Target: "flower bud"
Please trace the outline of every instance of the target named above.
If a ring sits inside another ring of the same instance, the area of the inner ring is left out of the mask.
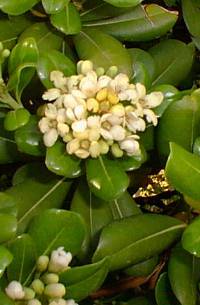
[[[89,72],[93,70],[93,63],[91,61],[87,60],[83,61],[82,61],[80,65],[79,63],[79,66],[81,74],[85,75]]]
[[[28,287],[24,287],[25,296],[24,297],[25,300],[30,300],[34,299],[35,295],[35,291],[32,289]]]
[[[2,53],[2,56],[5,58],[9,57],[10,53],[11,52],[7,49],[4,49]]]
[[[29,300],[27,305],[42,305],[40,301],[37,299],[31,299],[33,300]]]
[[[44,255],[43,255],[39,257],[36,264],[37,268],[37,270],[40,272],[42,272],[46,271],[49,263],[49,257]]]
[[[13,300],[22,300],[24,298],[25,294],[25,293],[21,284],[22,283],[20,283],[16,281],[11,281],[13,282],[10,282],[8,286],[6,287],[8,288],[5,288],[6,293],[8,296],[9,297]]]
[[[32,282],[31,286],[32,288],[36,293],[37,294],[41,295],[43,293],[44,289],[44,284],[40,279],[36,279]]]
[[[101,76],[104,75],[105,71],[103,67],[99,67],[96,69],[96,73],[99,78]]]
[[[54,145],[58,138],[58,133],[56,129],[54,128],[51,129],[47,132],[44,134],[43,139],[44,143],[46,147],[52,147]]]
[[[122,151],[117,143],[114,143],[111,147],[111,149],[113,156],[117,158],[121,158],[123,155],[123,151]]]
[[[100,149],[100,153],[103,154],[107,154],[109,150],[109,146],[106,141],[105,141],[101,139],[102,140],[99,140]]]
[[[79,305],[72,299],[68,300],[66,300],[66,305]]]
[[[43,275],[42,278],[43,282],[46,284],[51,284],[58,283],[59,281],[59,276],[57,274],[53,273],[47,273]]]
[[[118,67],[116,66],[112,66],[106,71],[106,75],[111,76],[109,77],[113,78],[117,75],[118,71]]]
[[[66,294],[66,290],[64,285],[60,283],[53,283],[55,284],[50,284],[45,287],[44,292],[45,295],[50,298],[61,298]]]
[[[64,251],[64,247],[60,247],[56,250],[52,251],[50,260],[49,265],[49,271],[57,273],[65,270],[68,266],[72,259],[72,254],[69,252]]]
[[[93,141],[90,146],[89,151],[92,158],[97,158],[100,154],[100,146],[98,142],[97,141]]]
[[[49,305],[66,305],[67,303],[67,301],[63,299],[55,299],[57,300],[50,301]]]

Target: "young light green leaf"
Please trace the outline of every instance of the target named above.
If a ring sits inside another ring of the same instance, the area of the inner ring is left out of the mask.
[[[18,232],[24,232],[30,220],[36,215],[42,211],[51,208],[57,208],[61,207],[71,185],[71,182],[65,180],[57,177],[49,172],[44,166],[38,163],[24,165],[29,168],[27,176],[23,183],[19,183],[10,188],[6,190],[6,194],[11,195],[17,206],[18,210]],[[24,175],[22,171],[22,180]],[[37,192],[33,192],[33,190],[37,190]],[[18,175],[18,182],[20,179]],[[35,168],[35,170],[32,169]]]
[[[9,245],[9,249],[12,253],[14,257],[12,262],[9,266],[7,270],[7,272],[8,280],[11,281],[15,280],[21,282],[19,283],[24,283],[24,282],[29,274],[30,270],[34,267],[36,260],[36,250],[35,245],[32,239],[28,234],[24,234],[24,235],[19,236]]]
[[[143,7],[139,6],[119,16],[109,19],[102,20],[98,21],[94,21],[84,24],[84,27],[92,27],[103,31],[123,41],[148,41],[156,38],[161,36],[165,34],[173,27],[177,20],[178,16],[178,11],[170,11],[156,4],[150,4]]]
[[[175,86],[179,85],[181,81],[185,79],[191,70],[191,68],[193,63],[194,55],[193,51],[186,45],[182,42],[174,39],[168,39],[170,40],[165,40],[152,47],[149,51],[153,57],[155,61],[156,67],[155,77],[152,84],[154,86],[162,84],[170,84]]]
[[[167,272],[165,272],[161,274],[157,282],[155,289],[155,296],[157,304],[158,305],[163,305],[163,300],[165,301],[165,305],[180,305],[180,304],[175,297],[171,289],[171,287],[169,281]]]
[[[191,96],[186,96],[181,99],[177,101],[172,102],[167,108],[161,118],[158,125],[156,137],[157,141],[157,145],[160,156],[167,157],[169,153],[169,142],[174,142],[180,145],[186,149],[192,152],[194,142],[196,138],[199,134],[200,124],[200,100],[197,99]],[[183,135],[183,129],[184,131],[184,138]]]
[[[31,9],[39,0],[11,0],[13,1],[7,0],[0,0],[0,8],[3,12],[8,14],[11,15],[20,15]]]
[[[111,66],[118,66],[119,72],[122,72],[132,76],[133,71],[132,71],[130,54],[128,52],[122,45],[121,43],[112,37],[98,30],[92,29],[84,29],[79,35],[75,36],[74,41],[76,49],[80,58],[84,60],[90,59],[94,64],[95,68],[102,67],[107,69]]]
[[[200,36],[200,1],[198,0],[182,0],[182,7],[184,20],[186,24],[189,31],[193,36],[198,37]]]
[[[136,6],[144,0],[104,0],[104,1],[109,3],[114,6],[121,7],[131,7]]]
[[[5,269],[10,265],[13,259],[13,256],[8,249],[1,245],[0,246],[0,279],[4,273]],[[1,297],[0,300],[1,302]],[[3,302],[2,304],[4,304]]]
[[[168,269],[168,274],[172,290],[179,302],[183,305],[196,305],[197,297],[197,282],[198,284],[200,274],[199,273],[200,260],[196,258],[187,252],[182,248],[180,244],[174,248],[172,252],[169,260]]]
[[[200,257],[200,242],[199,244],[200,239],[199,235],[200,225],[200,217],[198,217],[194,219],[194,220],[186,229],[183,234],[182,239],[182,244],[183,248],[192,254],[198,257]]]
[[[85,227],[82,219],[79,214],[72,212],[64,210],[52,209],[44,211],[34,218],[29,227],[28,233],[30,234],[34,241],[36,246],[38,255],[49,255],[51,252],[59,247],[64,247],[66,251],[68,251],[75,255],[80,251],[82,243],[84,239],[85,233]]]
[[[4,214],[0,213],[0,222],[2,226],[1,228],[0,235],[0,243],[6,242],[7,241],[14,237],[16,233],[17,229],[17,220],[15,216],[10,214]]]
[[[144,277],[150,275],[154,270],[159,261],[159,257],[156,255],[144,261],[130,267],[124,270],[125,273],[130,276],[137,277]]]
[[[90,265],[86,265],[78,267],[73,267],[70,269],[60,274],[60,282],[64,284],[67,288],[68,294],[68,298],[73,299],[78,302],[84,299],[94,292],[99,288],[100,288],[106,277],[108,272],[108,266],[109,262],[107,258],[106,258],[101,261]]]
[[[165,171],[167,178],[173,187],[180,192],[195,200],[200,200],[200,157],[191,153],[187,151],[183,148],[175,143],[170,143],[170,154],[166,166]]]
[[[50,19],[53,26],[56,28],[60,31],[67,35],[73,35],[79,33],[81,29],[81,22],[79,13],[73,3],[68,3],[63,9],[63,10],[55,14],[51,15]]]
[[[169,246],[176,240],[177,240],[185,226],[186,225],[174,218],[162,215],[143,214],[145,215],[138,215],[123,219],[110,224],[102,230],[98,246],[93,257],[93,262],[98,261],[109,255],[110,259],[110,264],[109,266],[110,270],[118,270],[140,262],[160,253]]]
[[[54,14],[58,12],[63,9],[65,5],[70,1],[68,0],[42,0],[42,4],[47,14]]]
[[[81,172],[81,169],[80,164],[81,160],[75,157],[68,154],[66,150],[66,146],[63,142],[57,141],[52,148],[47,148],[45,163],[48,169],[58,175],[60,175],[69,178],[74,178],[80,176]]]
[[[2,213],[10,214],[14,216],[18,215],[17,214],[17,210],[16,206],[15,201],[12,197],[5,193],[1,192],[0,193],[0,213],[4,214]]]
[[[37,72],[39,77],[43,84],[46,88],[52,88],[53,84],[50,80],[50,73],[55,70],[63,72],[65,76],[69,76],[71,75],[76,74],[76,68],[74,63],[67,57],[62,53],[56,50],[50,50],[47,54],[47,52],[41,54],[38,61],[37,68]]]
[[[116,161],[110,160],[106,157],[101,157],[101,156],[96,159],[88,159],[86,162],[86,170],[87,180],[91,190],[96,196],[104,200],[109,201],[114,200],[120,197],[127,188],[129,184],[129,179],[125,172],[121,169]]]
[[[19,42],[23,41],[29,37],[33,37],[35,40],[37,44],[38,50],[47,53],[52,49],[60,50],[62,46],[63,39],[61,35],[49,27],[46,23],[42,22],[38,22],[33,24],[29,27],[20,35]]]

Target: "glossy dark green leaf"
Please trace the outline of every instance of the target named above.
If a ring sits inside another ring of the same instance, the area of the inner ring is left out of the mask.
[[[186,225],[174,218],[163,215],[144,214],[122,219],[110,224],[102,230],[98,246],[93,257],[93,262],[98,261],[109,255],[110,259],[110,270],[114,270],[121,269],[140,262],[160,253],[167,248],[176,240],[177,240],[185,226]]]
[[[85,182],[82,180],[79,184],[72,199],[71,210],[78,213],[82,216],[85,221],[87,231],[84,243],[82,248],[82,252],[83,256],[90,254],[94,250],[97,245],[99,237],[100,232],[102,229],[104,227],[115,220],[134,215],[142,213],[133,199],[128,192],[124,192],[120,198],[110,202],[103,201],[103,200],[93,195]]]
[[[13,260],[11,264],[9,266],[7,270],[8,280],[11,281],[15,280],[21,282],[19,283],[24,283],[24,282],[29,274],[31,269],[34,267],[36,259],[36,251],[34,242],[28,234],[23,234],[25,235],[18,236],[9,246],[9,250],[12,252],[13,256]]]
[[[35,40],[37,44],[39,51],[47,52],[47,53],[52,49],[60,50],[62,46],[62,44],[63,38],[55,31],[49,27],[46,23],[42,22],[37,22],[32,25],[25,30],[21,35],[19,39],[20,42],[29,37],[33,37]]]
[[[15,305],[15,302],[8,297],[4,292],[0,291],[0,300],[1,304],[6,305]]]
[[[178,305],[180,304],[175,297],[171,289],[171,287],[169,281],[167,272],[165,272],[161,274],[157,282],[155,290],[155,296],[157,304],[158,305],[163,305],[163,300],[165,301],[165,305]]]
[[[158,150],[160,155],[166,157],[169,153],[169,142],[175,142],[190,151],[192,151],[194,142],[196,138],[199,134],[200,126],[200,99],[197,99],[191,96],[186,96],[181,99],[177,101],[172,102],[167,108],[159,121],[159,124],[157,130],[157,144]],[[184,137],[183,134],[183,129],[184,131]]]
[[[7,0],[0,0],[0,8],[3,12],[8,14],[11,15],[20,15],[31,9],[39,0],[11,0],[13,1]]]
[[[144,85],[147,89],[151,87],[151,79],[150,79],[148,71],[146,67],[140,62],[135,62],[134,66],[133,67],[134,74],[133,75],[132,82],[135,83],[140,83],[144,84]]]
[[[4,213],[9,214],[16,216],[17,214],[17,210],[16,206],[15,201],[12,197],[5,193],[1,192],[0,193],[0,213]]]
[[[10,78],[9,76],[8,86],[9,90],[14,90],[17,100],[20,100],[21,96],[22,93],[24,89],[28,84],[32,78],[35,72],[35,68],[38,58],[38,50],[37,45],[34,39],[32,38],[27,38],[21,42],[18,43],[13,49],[9,58],[9,72]]]
[[[84,60],[89,59],[94,63],[96,69],[98,67],[103,67],[107,69],[111,66],[115,65],[118,66],[120,72],[126,73],[130,76],[132,76],[132,71],[130,54],[128,52],[122,45],[121,43],[112,37],[98,30],[90,29],[84,29],[79,35],[75,36],[74,41],[76,49],[80,58]]]
[[[129,179],[125,172],[121,169],[116,161],[110,160],[106,157],[101,157],[101,156],[96,159],[88,159],[86,162],[86,170],[87,180],[91,190],[96,196],[104,200],[109,201],[119,198],[127,188],[129,184]]]
[[[54,14],[58,12],[63,9],[65,5],[66,5],[68,1],[69,2],[68,0],[42,0],[42,4],[47,14]]]
[[[49,208],[57,208],[61,207],[66,196],[70,188],[71,182],[64,181],[64,178],[59,178],[49,172],[44,166],[39,163],[34,163],[25,165],[26,169],[26,177],[24,180],[24,171],[19,169],[20,173],[18,175],[18,181],[20,181],[20,174],[22,175],[21,180],[24,183],[19,183],[10,188],[6,190],[6,194],[11,195],[17,206],[18,210],[18,231],[23,233],[32,217],[36,215],[42,211]]]
[[[57,141],[52,148],[47,148],[45,163],[48,169],[58,175],[60,175],[69,178],[74,178],[81,175],[81,168],[80,166],[81,160],[75,157],[68,154],[66,150],[66,146],[63,142]]]
[[[167,162],[165,171],[167,178],[173,187],[180,192],[195,200],[200,200],[200,157],[191,153],[187,151],[183,148],[175,143],[171,143],[170,148],[170,154]]]
[[[51,15],[50,19],[53,26],[59,30],[60,31],[67,35],[71,35],[79,33],[81,29],[81,22],[79,13],[76,8],[74,4],[70,3],[66,5],[63,10],[55,14]]]
[[[0,221],[2,228],[1,226],[0,237],[0,243],[6,242],[7,241],[14,237],[16,233],[17,229],[17,220],[15,216],[10,214],[4,214],[0,213]]]
[[[144,0],[104,0],[104,1],[109,3],[114,6],[121,7],[132,7],[136,6]]]
[[[191,70],[194,55],[192,50],[188,46],[182,42],[174,39],[168,39],[170,40],[165,40],[152,47],[149,51],[153,57],[155,61],[156,67],[155,77],[152,84],[153,86],[163,84],[170,84],[175,86],[180,84],[181,81],[185,79]]]
[[[43,156],[45,152],[45,148],[43,144],[43,140],[42,135],[38,127],[38,118],[35,116],[31,116],[29,122],[24,126],[15,131],[15,140],[18,148],[21,152],[35,156]]]
[[[73,267],[65,272],[60,274],[59,278],[61,283],[65,284],[67,288],[68,294],[68,298],[73,299],[78,302],[79,301],[86,298],[87,297],[98,289],[100,288],[106,277],[108,272],[108,265],[109,263],[107,259],[105,259],[101,261],[94,264],[81,266],[79,267]]]
[[[70,211],[54,209],[50,209],[41,213],[35,217],[30,226],[28,231],[34,241],[36,245],[38,255],[48,255],[52,251],[60,247],[64,247],[66,251],[70,251],[74,255],[80,251],[82,243],[84,239],[85,231],[85,227],[82,219],[79,214]]]
[[[198,0],[182,0],[182,7],[184,20],[190,33],[194,36],[196,37],[200,36],[200,1]]]
[[[0,23],[0,40],[3,44],[5,48],[7,48],[11,49],[15,44],[17,40],[18,36],[22,32],[31,24],[31,20],[30,20],[26,17],[22,15],[21,16],[13,17],[9,16],[9,18],[2,18],[1,16]]]
[[[139,156],[135,156],[131,157],[126,156],[119,159],[118,158],[118,163],[120,167],[126,171],[131,171],[137,169],[145,162],[146,162],[147,158],[147,154],[143,146],[141,146],[141,154]]]
[[[192,254],[198,257],[200,257],[200,246],[199,239],[200,221],[200,217],[198,217],[194,219],[194,220],[186,229],[183,234],[182,239],[182,244],[183,248]]]
[[[29,120],[30,116],[30,113],[24,108],[20,108],[15,110],[14,110],[7,113],[5,117],[4,124],[5,129],[9,131],[13,131],[27,124]]]
[[[8,249],[3,246],[0,245],[0,278],[1,278],[5,270],[11,263],[13,259],[13,256]],[[1,297],[0,300],[1,302]]]
[[[159,257],[158,256],[154,256],[150,258],[149,259],[137,264],[130,267],[124,270],[124,272],[128,275],[136,277],[144,277],[150,275],[154,270],[159,261]]]
[[[150,125],[149,125],[144,132],[140,132],[139,134],[140,138],[140,144],[142,152],[142,163],[146,161],[148,159],[148,155],[144,152],[147,151],[147,152],[153,150],[155,146],[155,130],[154,126]]]
[[[171,286],[174,293],[179,302],[183,305],[196,305],[197,297],[197,285],[199,278],[199,271],[200,261],[193,256],[187,252],[179,245],[173,249],[170,257],[168,267],[168,274]]]
[[[144,7],[138,6],[128,12],[114,18],[97,21],[93,21],[84,25],[84,27],[94,27],[98,29],[102,30],[111,35],[123,41],[147,41],[161,36],[165,34],[173,27],[177,20],[178,16],[178,12],[174,11],[170,11],[156,4],[151,4]]]
[[[50,50],[47,54],[47,52],[41,54],[38,61],[37,68],[37,72],[39,77],[43,84],[46,88],[52,88],[53,84],[50,80],[50,72],[57,70],[58,71],[62,71],[66,77],[71,75],[76,74],[76,68],[74,63],[67,57],[62,53],[56,50]]]

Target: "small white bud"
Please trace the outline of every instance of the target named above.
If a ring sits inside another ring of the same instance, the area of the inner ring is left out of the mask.
[[[90,146],[89,151],[90,154],[92,158],[97,158],[100,154],[100,146],[98,142],[97,141],[93,141]]]
[[[64,106],[67,110],[67,108],[72,108],[72,109],[76,106],[78,105],[76,98],[71,94],[65,94],[64,97],[63,102]]]
[[[128,138],[124,140],[119,144],[121,149],[126,151],[129,156],[134,155],[139,155],[141,151],[140,150],[139,143],[135,140],[132,138]]]
[[[154,126],[156,126],[158,122],[157,116],[155,114],[152,110],[148,109],[144,109],[143,112],[146,117],[147,122],[152,123],[153,123]]]
[[[79,87],[82,93],[89,98],[94,97],[97,91],[97,82],[95,82],[95,81],[88,78],[89,77],[84,77],[81,81],[79,85]]]
[[[58,138],[58,133],[56,129],[53,128],[51,129],[47,132],[44,134],[43,139],[44,143],[46,147],[52,147],[56,142]]]
[[[64,137],[69,131],[69,126],[66,124],[62,123],[58,123],[57,128],[58,134],[62,137]]]
[[[10,282],[8,286],[5,289],[7,296],[11,298],[13,300],[22,300],[24,298],[25,294],[25,293],[21,284],[17,281],[13,281],[11,282]]]
[[[117,158],[121,158],[123,155],[123,149],[122,151],[117,143],[114,143],[111,147],[111,149],[113,156]]]
[[[46,270],[48,266],[49,261],[49,257],[44,255],[40,256],[37,260],[37,264],[36,262],[37,269],[39,272],[43,272],[46,271]]]
[[[67,301],[63,299],[55,299],[57,300],[50,301],[49,305],[66,305],[67,303]]]
[[[98,128],[92,128],[91,130],[90,128],[88,135],[89,141],[98,141],[100,137],[100,129]]]
[[[71,141],[67,143],[66,148],[67,152],[70,154],[72,154],[79,149],[80,145],[80,141],[78,139],[75,139],[71,140]]]
[[[136,89],[139,99],[143,99],[145,97],[146,93],[146,89],[144,85],[140,83],[137,83],[136,85]]]
[[[53,120],[55,120],[57,117],[57,109],[55,105],[53,104],[48,103],[45,109],[45,115],[48,119]]]
[[[59,71],[52,71],[50,74],[50,79],[54,84],[55,87],[61,89],[66,85],[66,76],[65,78],[63,72]]]
[[[75,151],[75,154],[78,158],[85,159],[89,157],[89,152],[87,150],[83,149],[79,149]]]
[[[24,287],[25,296],[24,297],[25,300],[30,300],[34,299],[35,295],[35,291],[32,289],[28,287]]]
[[[57,283],[59,282],[59,278],[58,274],[54,273],[47,273],[42,276],[42,281],[46,284],[52,284]]]
[[[85,130],[87,127],[87,121],[85,120],[79,120],[81,121],[77,121],[73,122],[71,126],[73,131],[77,132],[81,132],[85,131]]]
[[[147,106],[149,108],[153,108],[159,106],[162,102],[164,98],[164,94],[163,96],[162,92],[153,92],[151,93],[147,95],[146,94],[145,100],[146,104],[144,105]]]
[[[66,290],[64,285],[60,283],[53,283],[55,284],[50,284],[46,286],[44,290],[44,294],[50,298],[61,298],[66,294]]]
[[[36,292],[36,294],[42,295],[41,294],[43,293],[44,289],[44,283],[39,279],[35,279],[31,284],[32,289]]]
[[[113,78],[117,75],[118,71],[118,67],[116,66],[112,66],[106,71],[106,75],[111,76],[109,77]]]
[[[122,126],[116,125],[112,127],[111,126],[110,132],[112,136],[113,140],[117,141],[121,141],[124,140],[126,133],[125,129]]]
[[[81,120],[82,119],[85,117],[85,109],[83,105],[79,105],[74,108],[74,113],[77,119],[77,120]]]
[[[82,61],[80,65],[79,63],[80,69],[81,74],[85,75],[89,72],[93,70],[93,63],[91,61],[87,60],[83,61]]]
[[[38,125],[41,132],[44,133],[48,132],[50,129],[49,123],[50,123],[48,118],[44,117],[39,121]]]
[[[108,76],[104,75],[102,76],[100,76],[97,83],[97,89],[100,90],[100,89],[108,87],[108,86],[112,79]]]
[[[28,305],[42,305],[42,303],[37,299],[31,299],[33,300],[29,300],[27,304]]]
[[[67,268],[70,263],[72,259],[72,254],[69,252],[64,251],[64,248],[62,247],[60,247],[56,250],[52,251],[49,264],[49,268],[48,268],[50,272],[54,272],[57,273],[63,271]]]
[[[55,88],[50,88],[52,89],[47,89],[49,90],[45,92],[42,97],[44,101],[45,100],[52,101],[58,99],[56,98],[60,97],[61,93],[59,89]]]
[[[64,108],[60,108],[62,109],[58,109],[57,114],[57,115],[56,119],[58,123],[65,123],[66,119],[66,109]]]
[[[68,300],[66,300],[66,305],[79,305],[72,299]]]

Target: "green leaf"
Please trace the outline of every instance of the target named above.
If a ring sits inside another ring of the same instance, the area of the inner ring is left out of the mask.
[[[129,300],[125,302],[121,302],[120,305],[154,305],[150,299],[148,297],[148,299],[145,297],[144,297],[140,296],[142,297],[137,297]]]
[[[23,234],[25,235],[18,236],[9,246],[9,248],[12,253],[14,257],[12,262],[9,266],[7,270],[7,272],[8,280],[11,281],[15,280],[21,282],[19,283],[24,283],[24,282],[29,274],[30,270],[34,267],[36,259],[36,251],[34,242],[28,234]]]
[[[37,68],[37,72],[39,77],[43,84],[46,88],[52,88],[53,84],[50,80],[50,73],[55,70],[63,72],[65,76],[68,76],[76,74],[76,68],[74,63],[67,57],[62,53],[56,50],[50,50],[47,54],[47,52],[41,54],[38,61]]]
[[[194,55],[192,50],[186,45],[182,42],[174,39],[168,39],[170,40],[165,40],[152,47],[149,51],[153,57],[155,61],[156,66],[156,70],[155,77],[152,84],[154,86],[162,84],[170,84],[176,86],[187,77],[191,69],[193,62]]]
[[[161,274],[157,282],[155,289],[155,296],[157,304],[158,305],[163,305],[163,300],[165,301],[165,305],[178,305],[180,304],[175,297],[171,289],[171,287],[169,281],[167,272],[165,272]]]
[[[4,128],[9,131],[13,131],[27,124],[29,120],[30,116],[30,113],[24,108],[20,108],[15,110],[14,110],[7,113],[5,117],[4,124]]]
[[[127,188],[129,184],[129,179],[125,172],[118,166],[118,162],[110,160],[106,157],[101,157],[101,156],[96,159],[88,159],[86,162],[86,170],[87,180],[91,190],[96,196],[104,200],[109,201],[119,198]]]
[[[55,31],[49,27],[46,23],[42,22],[37,22],[32,25],[25,30],[21,35],[19,39],[19,43],[26,39],[30,37],[34,38],[37,44],[38,50],[47,53],[52,49],[60,50],[62,46],[63,38]]]
[[[103,0],[108,3],[109,3],[114,6],[121,7],[131,7],[136,6],[144,0]]]
[[[84,24],[84,27],[92,27],[104,31],[109,34],[123,41],[148,41],[159,37],[165,34],[173,27],[177,20],[178,16],[178,12],[174,11],[170,11],[156,4],[151,4],[144,7],[139,6],[119,16],[109,19],[102,20],[98,21],[94,21]]]
[[[199,134],[200,126],[200,99],[195,98],[191,96],[186,96],[181,99],[177,101],[172,102],[167,108],[159,121],[157,132],[157,145],[159,153],[162,157],[167,157],[169,153],[169,142],[175,142],[190,151],[192,151],[194,142],[196,138]],[[184,132],[184,138],[183,135],[183,130]]]
[[[199,237],[200,221],[200,217],[198,217],[194,219],[194,220],[186,229],[183,234],[182,239],[182,244],[183,248],[192,254],[198,257],[200,257],[200,250]]]
[[[21,152],[35,156],[43,156],[45,153],[45,148],[43,144],[43,138],[41,133],[38,127],[38,119],[37,117],[32,115],[30,118],[29,122],[24,126],[15,131],[15,140],[18,148]]]
[[[1,278],[5,270],[11,263],[13,259],[13,256],[8,249],[3,246],[0,245],[0,278]],[[0,302],[1,300],[1,295],[0,297]],[[2,304],[4,304],[3,302]]]
[[[38,255],[49,255],[51,252],[59,247],[64,247],[66,251],[70,251],[74,255],[80,251],[82,243],[84,239],[85,231],[85,227],[82,218],[76,213],[64,210],[52,209],[44,211],[34,218],[30,225],[28,232],[33,239],[36,245]]]
[[[8,214],[4,214],[0,213],[0,221],[2,228],[1,226],[0,237],[0,243],[2,243],[8,241],[15,236],[17,228],[17,220],[15,216],[13,215]]]
[[[150,275],[154,270],[159,261],[159,257],[158,256],[154,256],[144,261],[130,267],[124,270],[123,270],[127,275],[135,277],[144,277]]]
[[[171,286],[174,293],[179,302],[183,305],[196,305],[197,297],[197,285],[199,278],[199,271],[200,261],[198,260],[183,249],[178,245],[173,250],[170,257],[168,267],[168,274]]]
[[[18,36],[22,32],[31,24],[31,20],[30,20],[25,16],[21,15],[23,16],[11,17],[10,15],[8,19],[8,17],[1,17],[0,22],[0,40],[3,44],[5,49],[6,48],[11,49],[15,44],[17,40]]]
[[[66,150],[66,146],[63,142],[57,141],[52,148],[47,148],[45,163],[48,169],[58,175],[60,175],[69,178],[74,178],[80,176],[81,172],[81,169],[80,164],[81,160],[75,157],[68,154]]]
[[[118,159],[118,164],[122,169],[126,171],[131,171],[140,168],[140,167],[143,163],[147,161],[147,154],[143,146],[140,146],[141,150],[141,154],[137,156],[131,156],[133,157],[125,156],[123,157]]]
[[[0,291],[0,300],[1,304],[6,305],[15,305],[15,302],[10,299],[4,292]]]
[[[9,90],[14,90],[17,100],[20,101],[21,97],[21,95],[24,89],[29,83],[33,76],[35,72],[35,69],[36,63],[38,59],[38,52],[37,45],[34,39],[32,38],[28,38],[18,43],[13,49],[9,58],[9,76],[8,86]]]
[[[2,213],[10,214],[14,216],[18,215],[17,214],[17,210],[16,206],[15,201],[12,197],[5,193],[1,192],[0,193],[0,213],[4,214]]]
[[[57,208],[61,207],[71,185],[71,182],[64,181],[64,178],[59,178],[49,172],[44,166],[39,163],[32,163],[24,166],[26,169],[26,177],[23,170],[19,169],[19,174],[14,174],[18,176],[17,180],[20,181],[20,174],[22,183],[19,183],[10,188],[6,190],[6,194],[11,195],[18,209],[18,232],[24,232],[29,222],[34,216],[39,214],[43,210],[51,208]]]
[[[110,224],[102,230],[98,246],[93,257],[93,263],[100,260],[107,256],[110,256],[110,270],[118,270],[140,262],[160,253],[167,248],[176,240],[177,240],[185,226],[186,225],[174,218],[162,215],[143,214],[145,215],[138,215],[123,219]]]
[[[71,35],[79,33],[81,29],[81,22],[79,13],[76,8],[74,4],[70,3],[66,5],[63,10],[55,14],[51,15],[50,19],[53,26],[59,30],[60,31],[67,35]]]
[[[189,31],[193,36],[200,36],[200,1],[198,0],[182,0],[182,8],[184,20]]]
[[[193,149],[193,153],[199,156],[200,156],[200,137],[197,137],[194,142]]]
[[[20,15],[31,9],[39,0],[11,0],[13,1],[7,0],[0,0],[0,8],[3,12],[8,14],[11,15]]]
[[[46,13],[49,14],[54,14],[58,12],[63,9],[67,2],[70,2],[67,0],[42,0],[42,4]]]
[[[95,64],[95,68],[102,67],[106,69],[114,65],[118,66],[119,72],[122,72],[128,74],[128,76],[132,76],[131,58],[127,50],[123,47],[121,43],[112,37],[98,30],[92,29],[84,29],[79,35],[75,36],[74,41],[76,49],[80,58],[84,60],[89,59]]]
[[[76,301],[80,301],[80,300],[84,299],[94,292],[99,288],[100,288],[106,277],[108,272],[108,267],[109,261],[106,259],[103,260],[94,264],[81,266],[79,267],[73,267],[70,269],[60,274],[59,278],[61,283],[65,284],[67,288],[68,294],[67,292],[67,297]]]
[[[121,197],[111,202],[107,202],[93,195],[85,182],[86,181],[81,180],[76,190],[72,200],[71,206],[71,210],[78,213],[82,216],[85,221],[87,231],[84,243],[82,248],[82,252],[83,256],[90,254],[96,247],[98,243],[99,236],[102,229],[104,227],[115,220],[134,215],[142,213],[133,199],[128,192],[124,192]]]
[[[170,154],[166,166],[165,171],[167,178],[172,186],[177,190],[182,193],[195,200],[200,200],[200,157],[191,153],[187,151],[183,148],[175,143],[170,143]]]

